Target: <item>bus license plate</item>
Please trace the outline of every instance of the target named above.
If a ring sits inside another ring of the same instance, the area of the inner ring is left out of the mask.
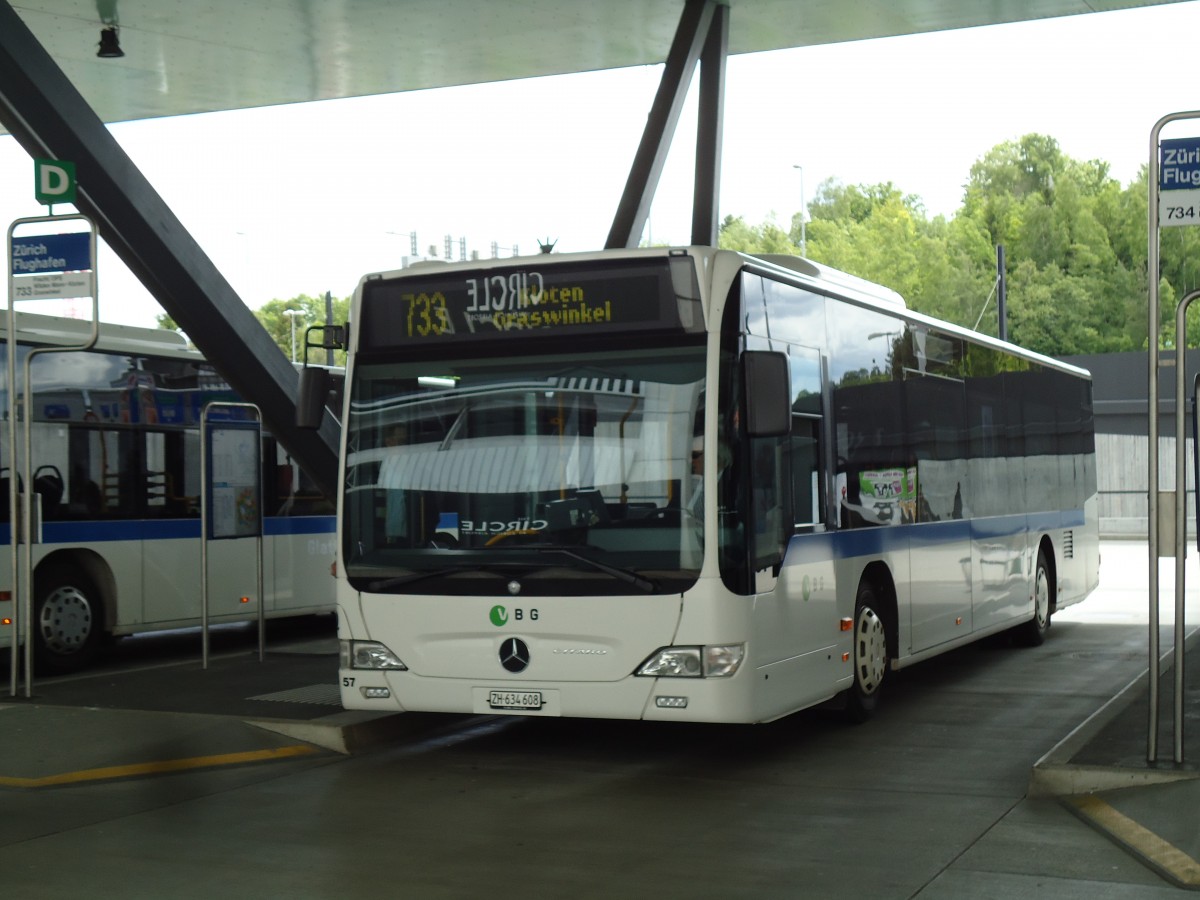
[[[491,690],[489,694],[489,704],[492,709],[519,710],[540,710],[543,704],[541,692],[522,691],[524,692]]]

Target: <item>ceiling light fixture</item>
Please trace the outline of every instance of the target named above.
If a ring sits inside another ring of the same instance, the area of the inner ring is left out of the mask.
[[[118,28],[114,25],[108,25],[101,28],[99,46],[97,56],[101,58],[119,58],[125,55],[120,46]]]

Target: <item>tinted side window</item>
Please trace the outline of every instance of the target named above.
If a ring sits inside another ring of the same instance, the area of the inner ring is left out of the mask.
[[[841,528],[900,524],[911,519],[911,490],[904,417],[905,322],[883,313],[831,300],[827,322],[829,337],[829,376],[832,398],[836,458],[835,487]]]
[[[1010,488],[1013,467],[1021,462],[1009,458],[1006,452],[1006,407],[1000,370],[1003,355],[999,351],[971,344],[967,349],[968,376],[966,380],[967,420],[969,447],[968,470],[972,496],[972,514],[980,516],[1004,515],[1019,510]]]

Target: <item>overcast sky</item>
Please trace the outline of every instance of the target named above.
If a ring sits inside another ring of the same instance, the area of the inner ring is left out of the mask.
[[[532,254],[541,239],[555,240],[561,252],[602,248],[659,80],[660,66],[613,71],[114,125],[113,133],[250,307],[299,294],[348,296],[364,273],[398,267],[415,231],[422,254],[433,244],[441,256],[446,234],[489,257],[491,241]],[[1200,1],[1026,23],[732,57],[728,64],[720,212],[756,224],[773,215],[782,226],[829,176],[851,185],[889,181],[922,199],[930,215],[955,213],[972,163],[997,144],[1034,131],[1053,136],[1070,157],[1108,161],[1113,175],[1126,185],[1148,161],[1150,129],[1162,115],[1200,108],[1195,42],[1200,35]],[[652,211],[649,236],[658,243],[689,241],[695,124],[693,103],[682,120]],[[98,266],[103,320],[150,326],[161,310],[111,252],[102,252]],[[33,198],[33,164],[11,137],[0,137],[0,219],[44,214]],[[1200,134],[1199,122],[1173,124],[1163,137]],[[57,303],[42,310],[68,313],[70,304]]]

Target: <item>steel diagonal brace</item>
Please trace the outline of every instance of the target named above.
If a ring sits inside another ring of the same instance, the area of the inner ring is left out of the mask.
[[[701,63],[701,107],[699,117],[694,210],[692,239],[694,243],[711,244],[716,241],[717,187],[719,175],[725,61],[728,41],[728,8],[712,0],[688,0],[670,49],[657,93],[606,243],[608,249],[636,247],[646,224],[652,202],[697,62]]]

